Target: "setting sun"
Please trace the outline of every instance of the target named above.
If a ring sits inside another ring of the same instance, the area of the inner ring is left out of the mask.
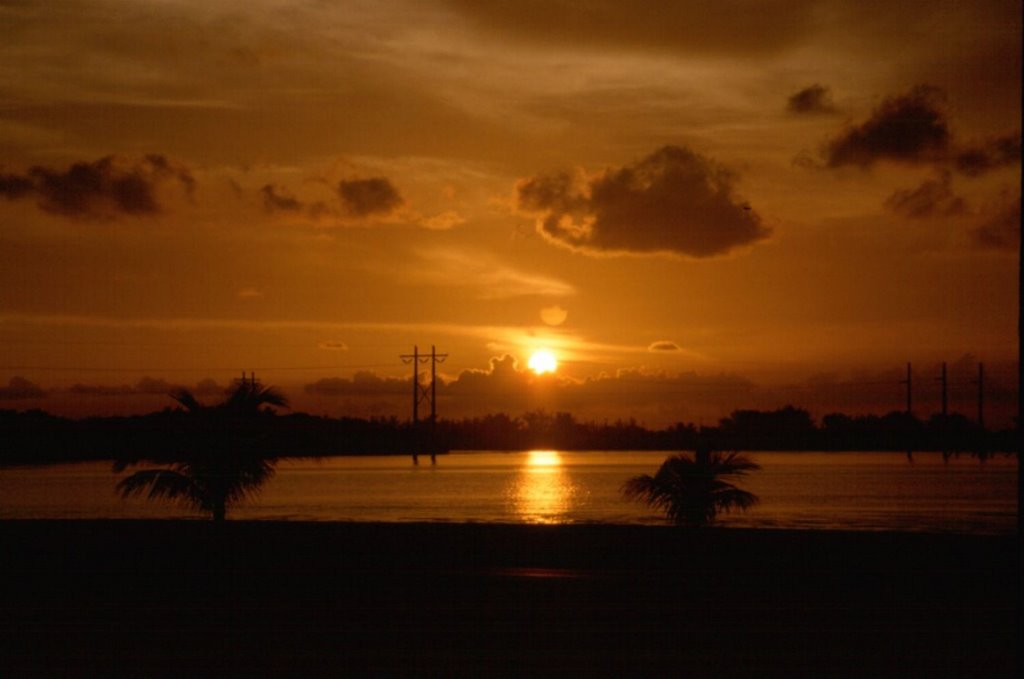
[[[541,349],[533,352],[529,358],[528,365],[531,370],[538,375],[542,375],[546,373],[552,373],[557,369],[558,363],[556,357],[551,351],[545,349]]]

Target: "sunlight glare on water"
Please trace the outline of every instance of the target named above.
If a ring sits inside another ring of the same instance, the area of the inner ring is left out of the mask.
[[[567,520],[570,510],[585,501],[585,490],[573,482],[563,468],[560,454],[555,451],[529,451],[523,465],[508,487],[507,493],[510,499],[514,514],[524,523],[561,523]]]

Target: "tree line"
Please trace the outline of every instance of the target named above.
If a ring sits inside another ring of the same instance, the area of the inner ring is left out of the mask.
[[[267,407],[245,422],[245,435],[251,446],[278,457],[377,454],[410,454],[418,450],[521,450],[543,448],[566,450],[695,450],[702,440],[717,450],[872,451],[940,450],[950,452],[991,453],[1016,451],[1015,430],[988,431],[960,414],[936,415],[923,420],[903,412],[873,415],[828,414],[818,424],[807,410],[789,406],[771,411],[737,410],[711,427],[682,422],[662,429],[650,429],[631,419],[608,422],[581,421],[566,412],[531,411],[516,417],[503,413],[464,419],[413,423],[395,418],[334,418],[303,413],[281,413]],[[176,407],[145,415],[68,419],[37,410],[24,411],[0,410],[0,464],[36,464],[67,461],[124,459],[141,456],[153,460],[174,460],[207,423],[192,416],[186,408]]]

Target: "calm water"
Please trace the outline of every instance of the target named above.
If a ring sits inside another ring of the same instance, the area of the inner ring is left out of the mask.
[[[229,518],[302,520],[568,523],[583,522],[664,524],[661,514],[621,498],[620,485],[632,475],[654,472],[667,455],[659,452],[574,452],[534,451],[517,453],[481,452],[456,453],[439,457],[436,466],[423,459],[418,467],[405,457],[339,457],[316,460],[283,461],[257,500],[229,511]],[[896,453],[758,453],[749,455],[763,468],[749,475],[740,485],[760,496],[762,502],[746,513],[724,515],[721,523],[734,526],[826,529],[931,531],[973,533],[1013,533],[1016,529],[1016,459],[1001,456],[982,463],[969,457],[953,458],[945,465],[938,453],[915,453],[913,463]],[[113,492],[118,476],[111,472],[109,463],[81,463],[46,468],[0,469],[0,518],[174,518],[199,516],[175,505],[138,499],[122,500]]]

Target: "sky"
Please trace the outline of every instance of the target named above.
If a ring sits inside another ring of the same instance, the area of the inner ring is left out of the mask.
[[[1016,407],[1021,88],[1020,2],[738,0],[733,2],[478,1],[80,1],[0,1],[0,407],[77,415],[147,412],[172,405],[167,390],[182,385],[211,400],[245,370],[287,392],[295,410],[332,415],[410,417],[412,369],[399,356],[436,347],[440,417],[566,409],[582,419],[630,419],[655,427],[679,421],[712,423],[737,408],[805,407],[817,416],[834,411],[883,413],[904,408],[906,363],[913,365],[915,414],[925,418],[939,409],[941,362],[949,365],[950,408],[975,417],[978,363],[985,363],[986,421],[1005,426]],[[539,376],[527,367],[538,348],[554,353],[558,370]]]

